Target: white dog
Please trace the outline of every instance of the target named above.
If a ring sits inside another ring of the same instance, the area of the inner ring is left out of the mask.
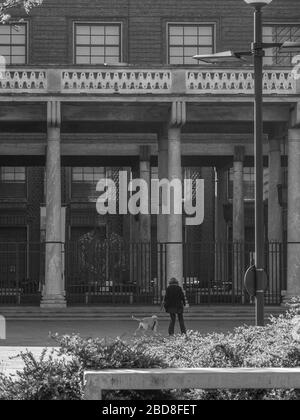
[[[138,327],[134,334],[135,337],[139,331],[147,332],[147,331],[151,332],[151,331],[155,333],[156,335],[158,328],[158,317],[155,315],[151,316],[153,317],[148,317],[140,319],[133,316],[132,315],[132,319],[139,322],[139,326]]]

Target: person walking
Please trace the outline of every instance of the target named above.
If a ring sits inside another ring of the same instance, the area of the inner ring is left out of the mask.
[[[164,301],[164,307],[167,313],[169,313],[171,320],[169,328],[169,335],[173,337],[175,330],[176,317],[177,315],[181,331],[181,334],[186,334],[186,330],[183,313],[184,313],[184,308],[186,305],[186,301],[185,296],[183,290],[180,286],[178,281],[176,278],[172,278],[169,283],[166,293]]]

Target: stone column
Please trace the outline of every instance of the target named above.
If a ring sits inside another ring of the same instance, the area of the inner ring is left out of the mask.
[[[268,238],[269,242],[282,242],[283,238],[283,230],[282,209],[279,203],[278,192],[278,185],[282,184],[281,150],[281,144],[279,139],[272,139],[269,143],[269,186],[268,209]]]
[[[227,202],[227,175],[228,169],[224,168],[216,168],[215,191],[215,282],[228,282],[228,249],[227,226],[226,222],[224,218],[224,206]]]
[[[288,148],[288,267],[287,290],[286,300],[287,300],[295,296],[300,296],[300,129],[289,129]]]
[[[60,127],[61,115],[59,102],[53,101],[48,103],[48,136],[47,147],[46,170],[46,245],[45,250],[46,254],[45,259],[45,283],[41,305],[42,308],[61,308],[66,306],[63,274],[62,261],[61,212],[61,150]]]
[[[183,248],[182,244],[183,240],[183,214],[176,214],[174,203],[174,195],[171,193],[171,211],[168,220],[168,246],[167,269],[168,280],[174,277],[179,281],[180,285],[183,285]],[[181,129],[186,121],[186,104],[182,102],[177,102],[172,104],[170,124],[168,131],[168,167],[169,181],[182,180],[181,147]],[[182,195],[181,197],[181,205],[182,203]]]
[[[279,139],[271,139],[269,143],[269,183],[268,206],[268,225],[269,269],[269,281],[270,287],[269,289],[270,293],[280,293],[282,281],[281,276],[281,258],[283,235],[283,219],[282,208],[279,203],[278,192],[278,185],[282,184],[281,150],[281,143]]]
[[[141,146],[140,151],[140,178],[146,182],[148,186],[148,194],[149,212],[147,215],[141,214],[140,217],[140,240],[142,243],[149,244],[151,243],[151,215],[150,211],[151,209],[150,204],[151,181],[151,165],[150,161],[151,153],[150,147],[146,146]]]
[[[168,132],[162,131],[159,136],[158,143],[158,174],[159,180],[168,179]],[[166,244],[168,241],[168,216],[161,214],[162,206],[160,202],[160,213],[157,219],[157,238],[158,242]]]
[[[244,198],[244,153],[245,155],[244,147],[235,147],[234,156],[234,164],[233,169],[234,173],[233,186],[233,262],[234,262],[233,266],[234,274],[233,272],[234,289],[239,296],[243,296],[243,291],[244,289],[243,284],[245,265],[244,259],[245,231],[245,222],[244,217],[245,213]]]
[[[139,246],[140,248],[139,253],[140,275],[140,280],[145,287],[149,290],[151,287],[151,215],[150,211],[151,209],[150,205],[151,179],[151,165],[150,161],[151,155],[151,151],[150,147],[146,146],[141,146],[140,151],[140,178],[146,182],[148,186],[148,196],[144,198],[148,199],[149,210],[148,214],[139,214]]]

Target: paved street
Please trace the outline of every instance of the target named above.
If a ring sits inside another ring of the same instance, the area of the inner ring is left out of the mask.
[[[119,322],[113,321],[11,321],[7,323],[7,340],[1,341],[0,354],[0,371],[7,374],[16,372],[14,371],[23,367],[20,359],[9,360],[22,350],[29,349],[37,356],[40,354],[44,346],[51,347],[55,346],[55,342],[49,337],[49,333],[69,334],[74,333],[78,333],[85,337],[113,337],[120,336],[126,339],[131,337],[137,325],[135,321],[128,320]],[[230,331],[241,324],[241,322],[227,321],[221,323],[220,321],[196,321],[194,320],[187,323],[187,328],[199,331],[203,334],[213,332],[225,332]],[[160,324],[160,332],[167,336],[168,322],[163,320]]]

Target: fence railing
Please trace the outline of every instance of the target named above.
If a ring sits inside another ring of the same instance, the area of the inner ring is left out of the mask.
[[[250,304],[250,298],[244,288],[244,274],[254,258],[254,243],[209,243],[205,242],[172,244],[168,243],[128,243],[123,241],[111,243],[106,240],[79,241],[67,242],[63,247],[63,267],[67,300],[69,304],[87,305],[96,304],[122,304],[153,305],[161,303],[163,290],[167,287],[168,256],[174,251],[174,247],[180,248],[183,256],[183,277],[182,281],[189,303],[193,305],[227,304],[232,305]],[[38,304],[44,283],[45,257],[45,244],[37,243],[0,243],[0,304]],[[279,243],[267,243],[265,247],[265,264],[269,279],[269,285],[265,296],[266,304],[280,305],[282,297],[282,291],[286,289],[287,244]]]
[[[207,66],[203,69],[162,67],[154,68],[138,68],[134,66],[121,67],[117,66],[113,67],[84,68],[79,66],[75,68],[26,68],[9,68],[5,71],[0,72],[0,93],[62,94],[66,95],[75,94],[112,95],[119,94],[131,95],[152,94],[159,95],[163,94],[198,95],[253,95],[254,89],[254,75],[253,68],[211,68]],[[293,76],[291,68],[266,68],[263,79],[265,95],[296,95],[300,90],[300,86]]]

